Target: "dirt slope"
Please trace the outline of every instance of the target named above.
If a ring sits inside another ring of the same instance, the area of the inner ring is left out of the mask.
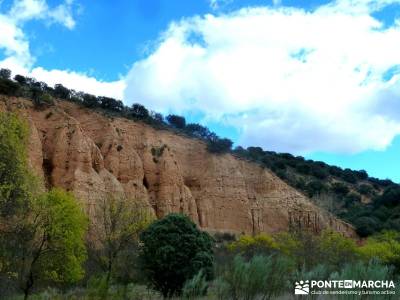
[[[31,101],[2,97],[0,101],[0,110],[16,111],[29,121],[31,132],[29,151],[30,160],[37,173],[45,178],[47,185],[62,187],[73,192],[82,202],[89,215],[93,213],[97,202],[108,193],[123,194],[132,199],[139,199],[159,217],[171,212],[182,212],[187,214],[204,229],[238,233],[274,232],[286,230],[290,227],[306,228],[316,232],[328,227],[354,237],[354,231],[350,225],[328,214],[311,203],[308,199],[267,170],[246,161],[240,160],[230,155],[214,155],[207,152],[204,143],[164,130],[156,130],[148,125],[120,118],[111,118],[91,110],[66,102],[57,102],[55,106],[40,111],[33,109]]]

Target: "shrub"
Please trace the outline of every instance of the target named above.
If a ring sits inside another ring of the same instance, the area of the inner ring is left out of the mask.
[[[193,136],[204,139],[208,139],[211,133],[209,129],[199,124],[195,124],[191,123],[191,124],[186,125],[185,130],[187,133]]]
[[[360,170],[358,171],[354,171],[356,176],[359,178],[357,179],[364,180],[368,179],[368,173],[364,170]]]
[[[100,105],[100,104],[97,97],[93,95],[84,93],[86,94],[83,95],[83,105],[90,108],[97,107]]]
[[[179,295],[185,282],[195,276],[202,269],[207,279],[211,279],[212,275],[213,259],[213,241],[208,233],[200,231],[192,221],[188,217],[178,214],[171,214],[161,219],[154,222],[141,234],[141,240],[142,244],[140,256],[143,264],[144,271],[150,283],[166,297],[170,297],[176,294]]]
[[[326,188],[326,187],[321,181],[315,180],[310,182],[306,185],[306,190],[308,195],[311,197],[315,195],[319,194],[327,189]]]
[[[345,280],[350,278],[353,280],[365,280],[378,281],[389,280],[393,279],[393,274],[391,268],[387,266],[382,265],[376,260],[372,260],[368,263],[358,262],[346,265],[338,272],[331,274],[330,279],[333,280]],[[360,299],[359,295],[338,295],[340,299]],[[377,299],[382,299],[380,295]]]
[[[381,233],[374,235],[368,238],[364,245],[358,248],[358,251],[364,260],[369,261],[372,259],[377,258],[383,263],[395,266],[400,271],[400,233],[393,231],[386,231]]]
[[[133,104],[129,111],[131,116],[134,118],[139,119],[145,119],[149,117],[149,112],[143,105],[139,104]]]
[[[310,175],[311,167],[309,164],[305,163],[301,163],[296,166],[296,171],[302,174],[308,175],[309,173]]]
[[[358,187],[358,191],[360,194],[368,196],[373,194],[373,187],[371,185],[367,184],[360,184]]]
[[[348,207],[361,202],[361,196],[358,194],[354,193],[350,193],[344,198],[345,204],[345,206]]]
[[[389,186],[389,187],[385,189],[384,193],[375,200],[377,206],[382,205],[389,207],[391,207],[396,206],[400,204],[400,187],[396,186]]]
[[[345,196],[349,193],[349,189],[345,184],[338,182],[336,182],[332,184],[331,189],[334,193],[340,196]]]
[[[54,87],[54,96],[58,98],[65,99],[65,100],[69,99],[71,95],[71,91],[67,88],[65,87],[61,84],[56,84]]]
[[[222,138],[216,137],[215,138],[208,140],[207,147],[208,151],[209,151],[212,153],[217,153],[221,154],[222,153],[226,153],[230,151],[233,144],[234,143],[230,140],[226,138]]]
[[[363,216],[354,220],[353,223],[355,225],[357,233],[362,237],[365,237],[370,235],[381,229],[380,228],[379,222],[376,218],[372,217]]]
[[[353,171],[349,169],[345,169],[341,175],[342,179],[349,183],[355,183],[357,182],[357,178],[354,171]]]
[[[317,178],[321,180],[326,178],[328,177],[328,173],[325,169],[318,166],[318,167],[315,166],[311,168],[311,175],[312,175]]]
[[[286,291],[288,280],[288,275],[293,266],[290,260],[281,256],[254,256],[248,263],[240,256],[236,256],[231,267],[223,274],[223,279],[227,284],[229,286],[228,291],[229,296],[234,299],[244,299],[248,300],[257,299],[261,296],[261,299],[269,299],[278,297]]]
[[[240,253],[241,255],[249,258],[254,256],[263,254],[266,255],[277,251],[277,245],[272,236],[265,234],[261,234],[254,236],[243,235],[236,241],[228,245],[228,249],[233,252]]]
[[[0,78],[0,94],[8,95],[9,96],[16,96],[19,89],[19,85],[11,80],[4,78],[5,79]]]
[[[186,124],[186,121],[184,117],[176,115],[168,115],[166,118],[166,119],[170,125],[178,129],[182,129],[185,128]]]
[[[352,239],[344,237],[343,235],[337,232],[329,231],[323,231],[319,238],[319,246],[320,252],[324,258],[324,262],[325,264],[334,268],[338,268],[344,265],[344,264],[354,262],[357,258],[357,248],[356,243]]]
[[[196,299],[201,296],[205,296],[207,292],[208,286],[204,272],[202,270],[197,274],[191,279],[187,281],[183,287],[182,292],[182,294],[185,299]]]

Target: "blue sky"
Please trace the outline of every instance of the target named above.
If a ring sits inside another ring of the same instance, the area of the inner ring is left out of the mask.
[[[188,120],[204,124],[221,135],[233,139],[236,144],[261,146],[265,149],[293,153],[344,167],[367,170],[370,175],[400,181],[400,112],[400,0],[338,0],[334,1],[294,0],[269,1],[265,0],[122,0],[118,1],[60,0],[0,0],[0,65],[54,84],[60,82],[72,88],[123,99],[128,106],[136,101],[165,114],[173,112],[185,115]]]

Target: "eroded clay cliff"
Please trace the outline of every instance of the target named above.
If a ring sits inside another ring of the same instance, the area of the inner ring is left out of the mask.
[[[124,119],[107,117],[100,113],[66,102],[59,102],[54,106],[41,110],[34,110],[30,101],[19,99],[3,98],[0,102],[0,110],[16,111],[29,121],[31,132],[29,151],[30,161],[37,174],[43,177],[48,187],[53,186],[62,187],[74,193],[82,202],[90,217],[99,200],[109,193],[124,193],[128,198],[139,200],[159,217],[172,212],[181,212],[187,214],[204,229],[238,233],[278,232],[293,227],[306,228],[316,232],[328,227],[350,236],[354,235],[353,227],[330,215],[314,205],[304,196],[289,186],[269,171],[249,162],[238,159],[230,155],[213,155],[207,152],[203,142],[178,135],[166,130],[157,130],[145,124]]]

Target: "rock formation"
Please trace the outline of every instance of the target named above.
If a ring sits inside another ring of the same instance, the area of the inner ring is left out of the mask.
[[[16,111],[29,121],[31,132],[29,151],[30,162],[38,175],[43,177],[47,187],[55,186],[64,188],[74,193],[82,203],[90,217],[99,200],[108,193],[120,193],[131,199],[139,200],[159,217],[172,212],[181,212],[187,214],[205,230],[252,234],[262,232],[275,232],[285,230],[291,227],[302,228],[318,232],[325,228],[331,228],[351,237],[355,235],[351,226],[327,213],[310,202],[306,197],[287,185],[270,171],[250,162],[236,158],[229,154],[215,155],[208,153],[203,142],[177,134],[167,130],[157,130],[145,124],[103,114],[68,102],[57,102],[56,105],[42,110],[35,110],[29,100],[4,98],[0,102],[0,111]]]

